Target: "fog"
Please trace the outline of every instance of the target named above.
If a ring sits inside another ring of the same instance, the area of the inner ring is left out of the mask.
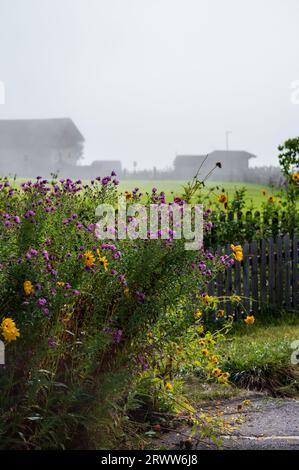
[[[229,135],[229,149],[244,150],[257,156],[253,165],[277,165],[277,147],[284,139],[299,135],[299,105],[291,98],[293,82],[299,79],[299,0],[4,0],[0,0],[0,81],[5,85],[5,102],[0,105],[0,119],[71,118],[85,139],[83,164],[88,164],[97,159],[120,160],[125,167],[132,169],[135,160],[139,169],[156,167],[163,168],[171,166],[176,154],[203,154],[226,148],[226,131],[232,131]]]

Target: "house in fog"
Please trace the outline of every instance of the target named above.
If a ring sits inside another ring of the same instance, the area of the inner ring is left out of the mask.
[[[15,120],[0,120],[0,175],[36,176],[37,174],[46,175],[53,173],[70,170],[76,165],[82,156],[83,148],[84,138],[74,123],[70,118],[57,118],[53,119],[37,119]]]
[[[176,178],[181,179],[189,179],[196,175],[197,172],[201,165],[199,176],[200,180],[204,178],[219,161],[221,164],[221,168],[216,168],[210,179],[217,180],[222,180],[235,181],[242,179],[249,167],[249,160],[256,156],[246,151],[228,150],[217,150],[210,153],[206,159],[206,155],[177,155],[174,161],[174,173]]]

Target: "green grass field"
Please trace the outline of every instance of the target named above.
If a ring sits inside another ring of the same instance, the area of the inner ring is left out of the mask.
[[[230,199],[233,195],[235,190],[244,187],[246,188],[246,197],[247,207],[254,206],[254,208],[259,208],[263,199],[262,190],[266,189],[268,197],[269,196],[276,193],[271,188],[262,186],[257,184],[240,182],[218,182],[215,181],[206,183],[206,189],[215,188],[215,200],[223,187],[228,194]],[[164,191],[169,200],[173,194],[178,196],[183,192],[183,187],[187,181],[173,180],[127,180],[120,183],[120,191],[130,191],[136,187],[140,189],[142,193],[150,192],[153,187],[156,187],[160,191]]]
[[[260,209],[261,204],[265,197],[262,193],[263,189],[267,191],[267,196],[274,195],[278,192],[272,188],[252,183],[238,182],[231,182],[211,181],[206,183],[206,188],[202,191],[208,191],[213,188],[212,200],[215,196],[215,203],[217,200],[217,196],[223,188],[227,193],[230,200],[236,190],[245,187],[246,189],[246,207],[249,208],[252,206],[256,209]],[[125,191],[132,191],[136,186],[144,195],[148,192],[151,192],[152,188],[156,187],[159,192],[164,190],[167,200],[171,200],[173,195],[180,196],[183,191],[183,186],[186,185],[187,181],[181,180],[139,180],[124,180],[120,182],[119,190],[123,193]],[[16,182],[17,186],[26,180],[22,178],[18,178]]]

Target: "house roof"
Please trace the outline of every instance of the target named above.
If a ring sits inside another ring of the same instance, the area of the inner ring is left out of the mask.
[[[256,156],[246,151],[240,150],[215,150],[208,155],[214,159],[215,156],[219,161],[222,159],[226,159],[227,157],[231,158],[243,158],[245,159],[256,158]]]
[[[224,161],[228,158],[237,158],[237,159],[241,158],[245,159],[256,158],[256,156],[246,151],[232,150],[216,150],[208,154],[207,163],[211,159],[214,161]],[[177,162],[181,164],[187,161],[190,163],[196,163],[200,160],[206,159],[206,155],[177,155],[175,159],[175,165]]]
[[[80,142],[84,142],[84,138],[74,123],[70,118],[55,118],[53,119],[37,119],[15,120],[0,120],[0,147],[3,148],[25,147],[46,146],[57,148],[65,148]]]

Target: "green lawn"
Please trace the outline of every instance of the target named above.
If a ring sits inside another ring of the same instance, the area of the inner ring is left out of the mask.
[[[227,192],[229,199],[233,196],[235,190],[244,187],[246,188],[246,207],[250,209],[252,205],[256,209],[260,209],[262,200],[269,196],[278,193],[271,188],[262,186],[257,184],[241,182],[223,182],[211,181],[206,183],[206,190],[214,189],[212,196],[217,201],[217,196],[223,188]],[[181,180],[122,180],[119,187],[121,192],[127,191],[131,191],[136,187],[138,187],[142,193],[151,192],[152,188],[156,187],[159,192],[164,190],[167,200],[171,200],[173,195],[178,196],[182,194],[183,186],[188,182]],[[18,178],[15,183],[18,185],[26,179]],[[263,196],[262,191],[267,190],[267,196]]]
[[[232,332],[220,347],[219,352],[222,358],[223,367],[231,373],[233,381],[240,385],[263,389],[264,388],[276,393],[285,392],[287,393],[294,392],[299,389],[299,366],[291,364],[291,355],[293,351],[291,347],[291,343],[299,339],[299,312],[292,314],[285,314],[277,319],[268,316],[263,320],[258,318],[254,325],[236,324]]]
[[[262,195],[262,190],[266,189],[268,196],[274,194],[272,188],[268,188],[257,184],[240,182],[218,182],[215,181],[206,183],[206,189],[215,188],[215,200],[223,187],[231,199],[236,189],[240,189],[242,187],[246,187],[246,195],[247,207],[254,206],[254,208],[260,208],[261,202],[266,197]],[[126,190],[130,191],[136,187],[138,187],[143,193],[150,192],[153,187],[156,187],[160,191],[164,191],[168,199],[171,198],[172,194],[179,196],[183,190],[183,186],[187,182],[178,180],[126,180],[121,182],[120,189],[122,192]]]
[[[204,381],[201,377],[189,377],[185,386],[185,390],[189,399],[196,402],[208,400],[228,398],[243,392],[248,388],[261,391],[265,391],[276,396],[298,396],[299,390],[299,365],[291,364],[291,354],[295,351],[291,347],[292,342],[299,339],[299,312],[292,314],[284,314],[277,318],[268,316],[263,319],[257,319],[255,325],[247,325],[240,323],[236,323],[233,329],[223,342],[217,347],[217,353],[221,358],[220,368],[231,373],[230,383],[226,386]]]

